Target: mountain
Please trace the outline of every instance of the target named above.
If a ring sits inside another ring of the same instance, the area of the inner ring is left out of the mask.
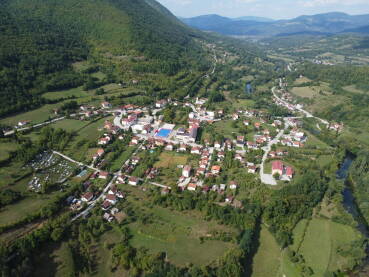
[[[355,29],[360,32],[360,29],[356,29],[366,25],[368,25],[369,19],[369,15],[354,15],[354,16],[343,13],[335,12],[331,13],[312,15],[305,15],[289,20],[266,21],[254,20],[234,20],[217,16],[209,16],[186,19],[184,22],[193,27],[203,30],[216,32],[227,35],[246,35],[267,37],[270,36],[276,36],[298,34],[334,34],[344,32],[347,30]]]
[[[145,64],[145,70],[162,72],[172,74],[183,67],[189,67],[191,63],[197,63],[201,54],[201,48],[194,39],[198,34],[178,20],[169,11],[154,0],[96,0],[92,1],[68,0],[1,0],[0,8],[0,117],[15,112],[20,112],[37,107],[45,101],[39,96],[43,91],[62,89],[78,85],[83,81],[81,76],[72,71],[71,63],[91,58],[99,59],[106,54],[116,56],[144,56],[151,61]]]
[[[264,22],[272,22],[276,20],[268,18],[263,17],[251,16],[244,16],[242,17],[235,18],[232,20],[237,21],[247,21]]]

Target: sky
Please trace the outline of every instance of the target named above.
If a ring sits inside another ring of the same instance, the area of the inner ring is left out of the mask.
[[[352,14],[369,14],[369,0],[156,0],[173,12],[176,16],[187,17],[209,14],[217,14],[228,17],[255,16],[267,17],[275,19],[284,19],[293,18],[302,15],[307,15],[337,11]]]

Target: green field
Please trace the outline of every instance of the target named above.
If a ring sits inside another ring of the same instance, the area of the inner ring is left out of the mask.
[[[188,156],[183,154],[180,154],[172,152],[162,152],[159,157],[159,161],[155,163],[154,167],[162,168],[175,167],[178,165],[185,165],[187,164]]]
[[[316,96],[319,92],[320,88],[318,87],[296,87],[292,88],[291,92],[297,96],[307,98],[312,98]]]
[[[206,240],[201,244],[200,237],[211,236],[212,231],[220,231],[230,233],[234,235],[238,232],[229,226],[220,225],[214,221],[205,221],[202,214],[196,211],[180,212],[161,207],[149,208],[146,203],[147,195],[141,191],[134,188],[126,188],[130,191],[128,195],[129,206],[135,209],[137,213],[144,214],[150,218],[149,222],[137,221],[128,225],[133,237],[130,243],[135,247],[144,247],[149,249],[151,253],[165,252],[167,253],[169,261],[182,267],[188,263],[205,266],[223,255],[229,249],[235,246],[233,243],[216,240]]]
[[[231,248],[234,244],[213,240],[208,240],[203,243],[200,242],[199,238],[208,234],[214,230],[226,230],[231,231],[230,229],[212,222],[206,222],[197,215],[192,213],[175,212],[170,210],[156,207],[152,212],[154,214],[156,223],[143,225],[137,222],[130,225],[133,234],[132,245],[135,247],[147,247],[152,253],[161,252],[166,252],[170,261],[177,265],[185,265],[188,263],[192,263],[196,265],[205,265],[210,263],[222,255],[226,250]]]
[[[260,244],[258,248],[257,252],[253,259],[252,272],[252,277],[263,277],[276,276],[280,265],[281,251],[273,236],[267,229],[264,225],[262,227],[260,234],[259,242]]]
[[[304,257],[306,262],[314,271],[314,276],[323,276],[327,270],[330,271],[335,271],[348,263],[348,260],[344,258],[337,253],[337,247],[348,244],[354,240],[359,238],[360,236],[353,228],[324,219],[312,219],[308,226],[304,239],[301,245],[300,252]]]
[[[27,120],[31,121],[32,125],[46,121],[51,117],[55,117],[53,110],[61,105],[60,103],[56,104],[49,104],[45,105],[40,108],[31,111],[5,118],[0,120],[0,124],[3,124],[13,126],[17,125],[19,121]]]
[[[74,96],[74,97],[78,98],[90,96],[90,94],[82,89],[82,87],[76,87],[78,88],[74,88],[70,89],[61,91],[48,92],[44,94],[43,95],[44,98],[51,100],[57,100],[62,98],[66,98]]]
[[[16,222],[33,213],[37,211],[44,206],[51,200],[52,200],[57,193],[57,192],[52,194],[42,195],[32,194],[28,195],[22,200],[10,205],[6,206],[0,210],[0,226],[5,225]]]
[[[0,141],[0,161],[3,161],[9,158],[10,156],[10,152],[14,151],[18,148],[18,144],[14,142],[6,142]]]

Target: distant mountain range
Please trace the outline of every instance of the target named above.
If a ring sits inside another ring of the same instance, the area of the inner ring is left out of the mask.
[[[273,36],[285,36],[297,34],[309,34],[322,35],[342,33],[347,32],[351,32],[369,34],[369,14],[361,15],[352,15],[336,12],[331,13],[321,14],[308,16],[304,15],[290,20],[276,20],[259,17],[242,17],[233,19],[216,15],[207,15],[190,18],[180,18],[183,22],[192,27],[206,31],[212,31],[227,35],[250,36],[260,36],[264,37]]]

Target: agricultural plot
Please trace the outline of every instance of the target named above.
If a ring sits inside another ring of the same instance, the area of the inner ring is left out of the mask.
[[[6,160],[10,157],[10,153],[18,148],[18,144],[14,142],[8,142],[0,141],[0,161],[2,161]]]
[[[89,93],[83,90],[82,87],[76,87],[78,88],[74,88],[66,90],[50,92],[43,94],[43,97],[49,100],[57,100],[59,99],[73,97],[78,98],[90,96]]]

